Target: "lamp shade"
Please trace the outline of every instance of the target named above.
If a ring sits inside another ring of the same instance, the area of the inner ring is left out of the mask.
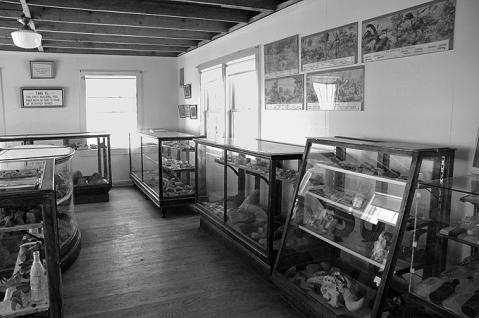
[[[11,34],[14,44],[18,47],[26,49],[33,49],[38,47],[41,45],[42,35],[30,29],[26,28],[15,31],[14,30]]]

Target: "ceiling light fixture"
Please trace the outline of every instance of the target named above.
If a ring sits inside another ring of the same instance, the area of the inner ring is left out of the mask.
[[[15,46],[26,49],[33,49],[38,47],[41,45],[42,35],[31,29],[29,25],[31,19],[23,16],[17,20],[24,25],[21,29],[12,32],[11,35]]]

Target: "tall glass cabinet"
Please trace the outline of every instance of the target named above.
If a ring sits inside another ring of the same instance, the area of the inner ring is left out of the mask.
[[[254,260],[263,270],[269,273],[271,265],[278,250],[286,214],[290,206],[298,171],[303,153],[305,147],[262,140],[252,140],[248,142],[240,142],[228,139],[218,141],[199,138],[196,142],[197,148],[197,200],[196,209],[201,213],[201,226],[215,230],[219,233],[224,234],[238,247]]]
[[[394,273],[405,230],[415,220],[411,213],[418,181],[430,178],[443,178],[451,176],[454,150],[442,147],[412,144],[366,141],[347,138],[308,138],[301,173],[301,180],[295,191],[294,205],[289,212],[279,254],[275,263],[272,279],[283,291],[286,297],[304,312],[313,317],[381,317],[388,309],[384,301],[388,286]]]
[[[194,203],[195,199],[195,146],[192,140],[198,136],[189,134],[161,129],[148,129],[130,133],[129,147],[130,163],[130,177],[134,184],[150,199],[159,207],[164,217],[166,216],[166,209],[169,207]]]
[[[54,159],[28,159],[26,160],[0,160],[0,317],[18,317],[47,314],[53,318],[62,318],[62,291],[59,252],[58,221],[56,199],[58,194],[54,188]],[[43,269],[39,268],[35,277],[30,277],[32,262],[37,258],[43,265]]]

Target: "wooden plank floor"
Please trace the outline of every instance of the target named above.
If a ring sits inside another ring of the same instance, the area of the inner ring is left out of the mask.
[[[162,317],[302,317],[281,300],[279,290],[271,283],[251,269],[249,265],[219,242],[199,229],[199,216],[184,208],[169,212],[168,218],[162,219],[159,210],[136,189],[132,188],[114,188],[110,193],[110,202],[80,205],[75,207],[83,238],[81,255],[69,270],[63,274],[64,294],[64,312],[66,317],[100,317],[105,318]]]

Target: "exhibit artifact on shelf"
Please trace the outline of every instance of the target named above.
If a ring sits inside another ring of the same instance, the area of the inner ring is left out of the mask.
[[[415,221],[412,212],[418,180],[432,177],[443,178],[452,176],[454,150],[444,147],[365,140],[342,137],[330,138],[308,138],[299,183],[295,191],[294,205],[289,212],[281,245],[271,278],[282,290],[286,298],[302,311],[313,317],[381,317],[385,312],[394,310],[385,299],[391,290],[389,283],[392,279],[406,226]]]
[[[27,160],[52,158],[55,159],[54,163],[54,184],[57,208],[58,237],[60,248],[60,261],[62,270],[66,270],[76,259],[80,253],[81,245],[81,233],[78,227],[75,214],[73,193],[74,191],[72,175],[72,158],[75,152],[72,148],[66,147],[43,145],[23,145],[0,151],[0,160]]]
[[[56,196],[54,186],[54,159],[10,160],[0,159],[0,317],[6,318],[46,314],[51,318],[62,318],[62,289],[59,254],[59,243],[57,223],[59,217],[57,213]]]
[[[105,202],[109,200],[109,192],[112,186],[111,161],[111,157],[110,134],[103,132],[82,132],[78,133],[39,134],[21,135],[6,135],[0,136],[0,148],[9,148],[13,146],[33,144],[36,145],[44,145],[67,146],[75,149],[75,153],[73,157],[73,176],[75,204],[99,202]]]
[[[195,203],[195,146],[192,140],[199,136],[174,131],[170,131],[163,129],[146,129],[130,133],[129,138],[130,145],[129,149],[130,169],[130,177],[134,184],[150,199],[159,207],[164,217],[166,216],[166,208],[173,206]]]
[[[220,140],[196,139],[197,155],[197,173],[196,177],[197,185],[197,202],[195,206],[201,215],[201,227],[214,230],[219,234],[224,234],[224,238],[233,242],[236,247],[258,264],[260,269],[269,274],[273,262],[278,249],[287,212],[291,205],[291,200],[304,148],[305,147],[262,140],[255,140],[240,143],[233,140]]]

